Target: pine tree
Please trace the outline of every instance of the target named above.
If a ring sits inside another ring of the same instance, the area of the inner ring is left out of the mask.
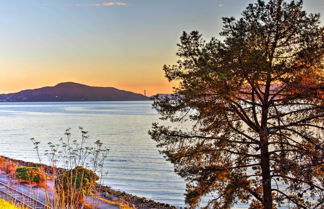
[[[323,208],[324,196],[324,146],[323,142],[324,132],[324,30],[319,21],[319,14],[307,14],[303,9],[303,1],[270,0],[266,2],[260,0],[244,9],[241,19],[223,18],[224,25],[221,33],[222,39],[213,38],[207,42],[198,31],[182,34],[177,55],[179,59],[177,64],[163,67],[169,81],[179,81],[179,86],[174,89],[174,94],[166,97],[156,97],[153,105],[163,119],[170,122],[160,124],[155,123],[150,133],[167,159],[174,164],[176,172],[187,181],[186,202],[193,208],[198,206],[202,197],[212,194],[213,198],[208,201],[206,208],[229,208],[238,202],[249,203],[251,208],[271,209],[287,204],[297,208]]]

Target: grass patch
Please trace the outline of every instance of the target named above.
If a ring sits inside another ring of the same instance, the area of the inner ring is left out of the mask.
[[[16,206],[12,203],[5,201],[7,200],[0,199],[0,209],[23,209],[21,208]]]

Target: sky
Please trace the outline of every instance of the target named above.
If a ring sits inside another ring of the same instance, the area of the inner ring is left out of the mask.
[[[177,50],[176,46],[183,31],[199,30],[207,40],[213,37],[217,37],[222,27],[221,17],[230,16],[239,17],[244,7],[256,0],[118,0],[114,1],[104,0],[0,0],[0,93],[16,92],[20,90],[54,85],[61,82],[70,81],[96,86],[110,86],[139,93],[146,90],[148,95],[159,93],[171,93],[173,84],[168,82],[162,70],[163,64],[174,64],[177,59],[175,54]],[[322,13],[324,16],[324,0],[304,0],[305,9],[309,12]],[[324,22],[323,16],[320,21]]]

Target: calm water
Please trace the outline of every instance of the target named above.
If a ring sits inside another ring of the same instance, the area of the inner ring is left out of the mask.
[[[151,139],[147,132],[151,127],[152,122],[158,121],[158,116],[151,106],[151,101],[145,101],[143,102],[78,102],[56,103],[0,103],[0,154],[13,158],[30,161],[38,162],[32,143],[29,139],[33,137],[40,141],[45,146],[49,140],[55,141],[64,136],[65,129],[72,128],[72,137],[79,137],[78,127],[80,126],[89,131],[90,141],[100,140],[110,147],[109,157],[105,165],[106,168],[109,173],[103,183],[116,189],[158,201],[168,203],[180,207],[184,206],[184,198],[185,184],[183,180],[173,172],[173,166],[162,157],[155,146],[155,142]],[[247,208],[243,205],[237,205],[236,208]]]
[[[90,139],[94,141],[99,139],[107,145],[110,149],[109,158],[105,165],[109,173],[103,182],[115,189],[128,192],[139,196],[143,196],[157,201],[166,202],[178,206],[184,206],[183,199],[183,194],[185,190],[185,186],[184,181],[173,172],[173,167],[159,154],[154,142],[147,133],[153,122],[158,120],[158,116],[152,108],[150,100],[142,102],[80,102],[58,103],[0,103],[0,154],[18,159],[38,162],[35,153],[32,149],[32,145],[29,139],[33,136],[44,145],[50,140],[54,141],[64,136],[65,129],[71,127],[72,129],[72,136],[79,136],[78,126],[82,126],[89,131]]]

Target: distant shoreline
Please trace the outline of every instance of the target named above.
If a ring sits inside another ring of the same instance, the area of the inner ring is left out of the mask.
[[[125,90],[121,90],[113,87],[102,87],[90,86],[83,84],[72,82],[64,82],[58,84],[54,86],[48,86],[35,89],[30,89],[24,90],[14,93],[0,94],[0,102],[55,102],[78,101],[141,101],[150,100],[150,98],[145,95]]]
[[[147,99],[145,100],[83,100],[77,101],[79,100],[67,101],[0,101],[0,103],[65,103],[72,102],[70,103],[79,102],[85,102],[83,103],[90,102],[137,102],[152,101],[151,99]]]

